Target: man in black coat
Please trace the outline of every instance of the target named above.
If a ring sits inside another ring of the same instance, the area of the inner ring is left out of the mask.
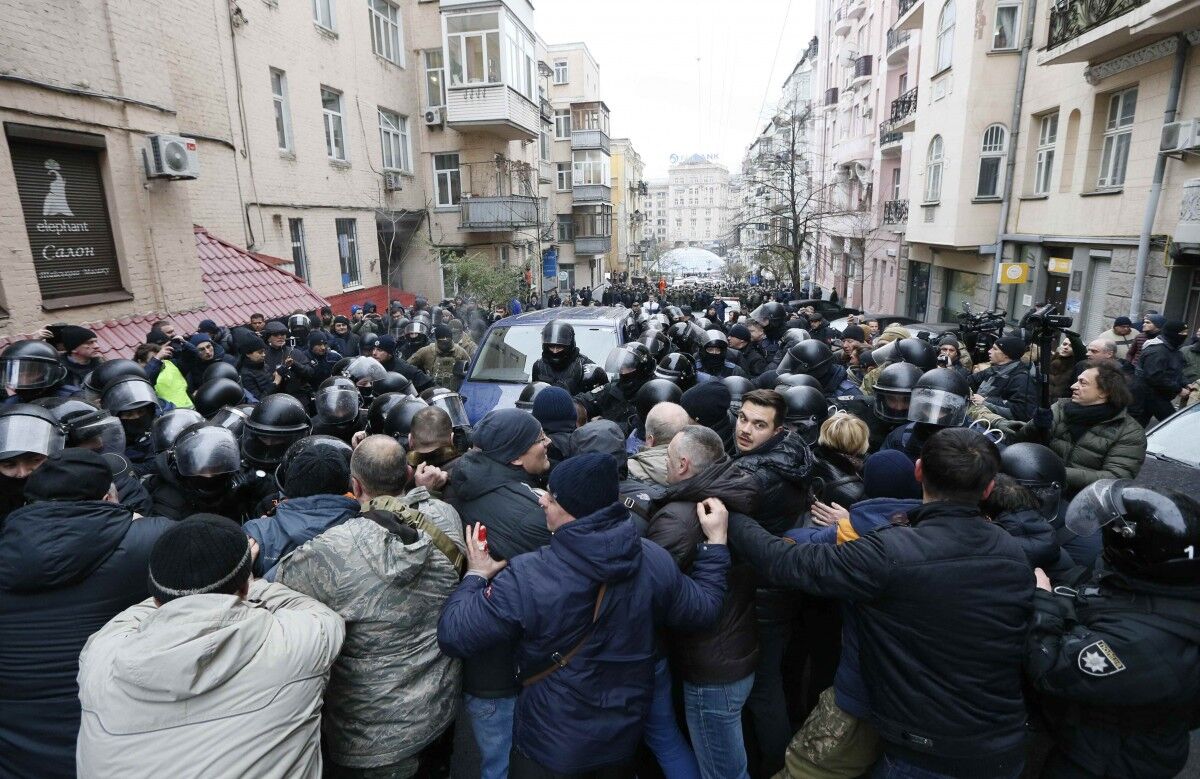
[[[147,565],[153,543],[173,523],[161,517],[141,517],[119,504],[109,465],[101,454],[73,447],[50,457],[29,477],[24,490],[29,503],[9,514],[0,533],[0,776],[75,777],[75,745],[81,716],[77,685],[78,657],[88,637],[121,611],[148,597]]]
[[[1186,395],[1185,389],[1188,385],[1183,373],[1185,359],[1179,349],[1186,337],[1186,326],[1183,322],[1173,321],[1165,324],[1159,335],[1147,341],[1135,366],[1133,390],[1135,398],[1134,417],[1145,427],[1154,417],[1160,421],[1175,412],[1173,401],[1178,397]]]
[[[731,521],[730,540],[734,553],[742,555],[771,583],[850,602],[859,633],[862,673],[872,696],[870,720],[881,740],[884,757],[892,771],[970,777],[1018,777],[1024,764],[1026,714],[1022,694],[1023,650],[1032,612],[1034,581],[1019,542],[980,515],[977,503],[992,490],[1000,459],[993,443],[975,431],[955,427],[936,433],[925,446],[914,471],[923,488],[923,504],[887,526],[845,545],[791,544],[772,536],[752,521]]]
[[[1026,350],[1025,342],[1018,336],[1005,336],[998,339],[989,350],[990,367],[971,376],[969,382],[975,393],[971,397],[971,403],[986,406],[988,410],[1005,418],[1020,421],[1030,421],[1039,403],[1038,388],[1028,367],[1019,360]]]

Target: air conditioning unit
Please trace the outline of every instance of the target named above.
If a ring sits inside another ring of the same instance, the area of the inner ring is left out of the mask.
[[[385,192],[390,192],[401,191],[403,188],[403,178],[400,172],[394,171],[385,171],[383,174],[383,187]]]
[[[1168,123],[1162,127],[1160,141],[1160,152],[1169,153],[1195,150],[1200,149],[1200,118],[1194,118],[1188,121]]]
[[[148,145],[143,154],[147,177],[152,178],[185,179],[197,179],[200,174],[196,140],[174,135],[158,134],[148,136]]]
[[[424,113],[424,124],[427,126],[440,126],[444,124],[444,107],[426,109]]]

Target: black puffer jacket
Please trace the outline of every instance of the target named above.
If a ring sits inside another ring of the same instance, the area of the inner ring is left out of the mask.
[[[148,597],[147,568],[151,546],[172,523],[157,516],[134,520],[128,508],[103,501],[37,502],[17,509],[9,515],[0,534],[0,776],[75,777],[75,745],[81,716],[77,685],[78,657],[88,637],[122,610]]]
[[[814,463],[811,474],[815,496],[827,504],[836,503],[846,508],[865,498],[865,491],[862,479],[863,460],[819,444],[813,449]]]
[[[1001,527],[1017,540],[1026,554],[1031,567],[1050,569],[1059,565],[1061,551],[1054,529],[1041,513],[1034,508],[1002,513],[994,519],[995,524]]]
[[[243,513],[244,500],[240,500],[237,494],[229,490],[218,501],[196,493],[186,488],[179,480],[170,463],[170,453],[164,452],[154,458],[154,470],[144,483],[152,501],[152,511],[155,515],[178,521],[197,512],[214,513],[239,521]]]
[[[734,559],[727,575],[727,591],[716,623],[711,629],[700,631],[674,631],[670,637],[671,659],[676,670],[684,680],[696,684],[721,684],[740,680],[753,673],[759,657],[754,606],[755,578],[751,569],[744,562]],[[687,480],[670,486],[652,503],[654,512],[645,537],[665,548],[684,572],[689,574],[704,535],[697,518],[696,503],[710,497],[720,498],[729,510],[740,515],[753,515],[756,510],[759,484],[751,475],[733,466],[731,460],[724,458]]]
[[[1018,361],[998,367],[990,367],[972,375],[969,381],[971,387],[985,397],[987,409],[1007,419],[1026,421],[1030,419],[1039,402],[1038,387],[1026,365]]]
[[[798,516],[807,509],[809,480],[813,465],[812,453],[802,439],[794,433],[784,430],[757,449],[736,456],[734,462],[740,468],[752,474],[758,481],[761,494],[760,503],[761,508],[755,516],[759,523],[771,533],[779,535],[793,527]]]

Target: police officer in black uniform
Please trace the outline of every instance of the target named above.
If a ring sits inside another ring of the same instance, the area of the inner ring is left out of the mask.
[[[1077,494],[1067,511],[1067,527],[1077,534],[1087,534],[1103,526],[1103,558],[1099,571],[1081,582],[1051,582],[1039,569],[1033,626],[1027,643],[1026,664],[1028,679],[1040,694],[1038,704],[1055,741],[1042,777],[1136,777],[1140,779],[1176,777],[1187,761],[1189,730],[1197,725],[1200,708],[1200,501],[1174,490],[1156,491],[1125,480],[1100,480]]]
[[[544,383],[561,387],[574,396],[584,390],[584,368],[588,361],[581,354],[576,344],[574,329],[569,323],[558,321],[550,321],[544,327],[542,333],[542,357],[533,364],[531,381]]]
[[[617,423],[621,427],[623,435],[627,436],[637,425],[637,413],[634,403],[638,390],[652,377],[655,366],[646,347],[636,341],[614,348],[606,361],[605,369],[613,380],[591,391],[577,394],[574,399],[583,406],[589,419],[607,419]]]

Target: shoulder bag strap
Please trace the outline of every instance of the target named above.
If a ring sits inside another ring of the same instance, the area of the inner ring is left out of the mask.
[[[541,672],[522,681],[523,687],[529,687],[545,679],[561,668],[566,667],[573,657],[581,650],[593,633],[599,616],[607,588],[607,583],[602,583],[599,589],[594,606],[592,622],[578,643],[565,654],[556,652],[551,657],[554,663]]]

